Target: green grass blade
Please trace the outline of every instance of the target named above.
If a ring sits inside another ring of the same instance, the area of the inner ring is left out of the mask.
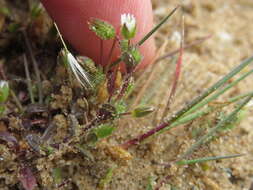
[[[210,157],[206,157],[190,160],[182,160],[175,163],[178,165],[186,165],[200,163],[210,161],[214,161],[224,159],[228,159],[235,158],[243,156],[243,154],[234,154],[236,155],[220,156]]]
[[[253,56],[245,60],[239,65],[232,70],[231,72],[226,75],[212,86],[202,93],[203,94],[197,97],[191,102],[182,109],[175,114],[175,116],[168,120],[170,121],[167,122],[171,122],[176,120],[191,109],[192,109],[193,105],[194,106],[200,102],[209,95],[223,85],[234,76],[247,66],[253,61]]]
[[[193,112],[204,106],[210,102],[216,99],[221,95],[225,93],[226,91],[230,89],[236,85],[241,81],[247,77],[251,74],[253,73],[253,69],[248,72],[242,75],[241,77],[229,84],[224,88],[214,94],[208,98],[197,104],[190,109],[186,114],[192,113]]]
[[[205,135],[203,136],[194,144],[180,157],[183,158],[184,158],[191,154],[191,153],[204,143],[208,139],[212,136],[222,127],[229,121],[235,117],[238,112],[252,99],[253,95],[253,93],[245,99],[235,110],[222,120],[213,128]]]
[[[140,46],[155,33],[166,21],[167,23],[167,21],[175,12],[179,7],[178,5],[177,7],[172,10],[169,14],[170,15],[168,15],[156,26],[146,35],[137,43],[137,46]]]
[[[239,95],[231,98],[228,100],[228,103],[232,103],[242,99],[246,97],[251,95],[253,92],[253,91],[252,91],[242,94]]]
[[[156,136],[165,132],[166,131],[171,130],[171,129],[183,124],[185,124],[196,119],[205,115],[213,111],[213,109],[209,107],[207,109],[203,110],[193,113],[192,113],[180,118],[174,122],[169,126],[161,130],[154,135],[155,136]]]
[[[198,118],[199,118],[216,110],[218,108],[208,107],[203,110],[188,114],[182,117],[173,123],[171,125],[156,133],[154,136],[158,135],[166,131],[171,130],[171,129],[180,125],[185,124]],[[230,98],[227,102],[222,105],[222,107],[227,106],[227,105],[235,102],[241,100],[241,99],[251,95],[252,93],[253,95],[253,91],[246,93]]]
[[[140,135],[134,138],[123,143],[121,146],[127,149],[128,148],[133,145],[134,145],[138,144],[162,130],[166,128],[179,119],[194,106],[202,101],[202,100],[215,91],[243,69],[250,64],[253,60],[253,56],[245,60],[226,75],[212,86],[205,91],[201,95],[197,97],[187,105],[176,113],[172,115],[169,119],[167,119],[162,123],[143,134]]]

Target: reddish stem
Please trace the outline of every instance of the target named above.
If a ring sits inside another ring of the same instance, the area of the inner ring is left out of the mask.
[[[166,122],[161,124],[160,125],[153,129],[133,139],[126,142],[121,145],[120,146],[125,149],[127,149],[131,146],[139,144],[140,142],[149,137],[153,135],[157,132],[163,129],[169,125],[170,124],[172,123],[170,122]]]
[[[181,71],[183,55],[183,40],[182,40],[180,49],[180,53],[177,61],[176,70],[175,70],[173,82],[172,87],[169,93],[169,97],[164,111],[162,117],[163,118],[164,118],[167,112],[170,108],[170,105],[174,97],[176,92],[177,86]]]

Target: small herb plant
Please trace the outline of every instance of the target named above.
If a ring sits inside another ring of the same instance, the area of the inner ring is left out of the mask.
[[[117,121],[126,116],[137,118],[146,117],[157,109],[148,105],[141,105],[131,108],[128,104],[128,98],[131,94],[135,84],[134,74],[143,57],[138,48],[157,31],[173,14],[179,8],[177,7],[152,30],[137,43],[133,45],[132,40],[138,31],[138,25],[133,14],[125,14],[121,15],[121,26],[119,35],[111,24],[97,18],[92,18],[89,23],[89,28],[100,40],[100,64],[94,62],[86,57],[75,57],[67,47],[56,25],[55,25],[64,47],[59,54],[59,67],[68,73],[69,78],[61,83],[71,86],[74,93],[73,98],[65,109],[58,108],[53,111],[49,109],[52,99],[58,97],[44,96],[40,72],[30,44],[26,35],[24,34],[35,72],[36,82],[32,82],[26,57],[24,54],[24,62],[27,88],[29,93],[29,103],[20,103],[15,94],[10,88],[7,81],[0,81],[0,111],[4,116],[4,107],[10,93],[18,106],[23,128],[22,133],[14,135],[11,131],[0,131],[0,139],[6,143],[11,151],[15,153],[19,163],[19,178],[25,190],[33,190],[39,183],[35,176],[33,163],[43,157],[49,157],[67,147],[72,149],[81,154],[89,161],[95,160],[92,152],[94,148],[104,143],[106,138],[113,135],[117,128]],[[186,165],[209,161],[239,157],[241,154],[188,159],[199,147],[208,142],[225,127],[236,123],[238,115],[251,100],[253,96],[253,91],[232,98],[216,107],[210,104],[227,91],[253,73],[252,69],[239,76],[233,83],[227,83],[231,78],[237,75],[253,61],[252,56],[240,64],[229,73],[212,86],[204,91],[201,95],[195,98],[183,108],[171,116],[167,114],[167,110],[164,111],[162,120],[158,125],[134,138],[117,145],[107,145],[107,154],[115,160],[127,161],[133,158],[127,149],[141,144],[163,133],[183,124],[189,123],[213,112],[221,113],[224,108],[235,103],[234,110],[227,114],[220,115],[218,122],[202,136],[182,155],[169,164]],[[172,87],[169,92],[166,110],[172,102],[176,91],[181,69],[184,46],[184,29],[182,25],[182,38],[176,65]],[[118,45],[121,51],[120,55],[116,60],[112,60],[111,53],[107,59],[109,63],[103,64],[103,44],[105,40],[114,40],[111,52]],[[59,125],[53,118],[55,112],[61,110],[68,119],[68,128],[64,137],[56,139],[59,132]],[[69,183],[69,179],[64,179],[62,168],[57,168],[52,169],[52,174],[55,184],[55,188],[59,188]],[[98,184],[99,188],[105,188],[112,181],[113,175],[117,168],[116,164],[109,168]],[[151,177],[146,189],[160,189],[155,186]],[[31,14],[36,18],[40,12],[38,7],[34,7]],[[33,127],[38,125],[45,127],[35,133]],[[61,92],[69,95],[67,89],[62,87]],[[26,147],[19,142],[20,139],[26,143]]]

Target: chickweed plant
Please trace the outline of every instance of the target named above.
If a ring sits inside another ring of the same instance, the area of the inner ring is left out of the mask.
[[[87,57],[74,56],[67,47],[56,24],[55,25],[64,48],[59,54],[58,65],[66,69],[69,77],[67,81],[62,82],[71,86],[77,95],[83,98],[82,104],[85,110],[80,117],[74,101],[64,113],[69,121],[69,131],[62,141],[55,141],[54,137],[58,134],[57,125],[52,119],[49,107],[51,97],[44,97],[41,80],[41,75],[28,40],[26,42],[35,72],[36,82],[32,81],[26,55],[24,55],[24,61],[26,81],[29,97],[28,104],[17,103],[24,110],[19,113],[23,125],[31,129],[35,125],[46,125],[39,133],[30,133],[28,128],[19,138],[10,131],[0,131],[0,137],[16,155],[19,161],[19,179],[25,190],[32,190],[40,184],[36,176],[31,162],[42,157],[49,157],[64,147],[69,146],[85,156],[89,160],[95,160],[90,148],[98,146],[103,140],[113,135],[117,128],[117,121],[127,116],[135,118],[145,117],[154,112],[157,108],[146,105],[138,105],[132,108],[128,103],[128,98],[133,90],[135,82],[134,74],[143,57],[138,49],[180,8],[176,7],[173,11],[166,16],[159,24],[136,44],[131,42],[138,31],[138,23],[135,19],[135,16],[128,13],[121,15],[121,26],[119,34],[109,22],[95,18],[90,19],[89,28],[100,40],[100,57],[101,63],[95,63]],[[214,107],[211,103],[241,81],[253,73],[253,68],[240,75],[241,71],[253,62],[253,56],[242,62],[214,84],[192,100],[184,107],[172,115],[168,115],[167,109],[164,112],[161,122],[146,132],[115,146],[108,147],[111,156],[126,161],[132,158],[128,150],[145,142],[176,127],[189,123],[212,112],[219,112],[231,104],[235,104],[234,110],[220,118],[216,125],[209,129],[207,133],[199,138],[188,150],[172,162],[178,166],[242,156],[241,154],[227,155],[218,155],[211,157],[188,159],[199,147],[208,142],[227,124],[235,121],[239,113],[243,111],[253,97],[253,91],[230,98],[227,102]],[[182,18],[181,47],[174,54],[179,53],[176,62],[176,68],[171,89],[169,89],[168,98],[166,109],[170,107],[176,92],[181,70],[184,49],[188,47],[184,42],[184,22]],[[4,118],[5,113],[4,109],[9,93],[9,86],[7,81],[0,81],[0,112]],[[69,180],[64,179],[61,168],[54,168],[52,172],[56,188],[68,184]],[[117,167],[116,162],[114,167],[109,168],[105,175],[98,184],[100,188],[105,188],[110,182]],[[111,50],[111,54],[107,58],[108,63],[102,63],[103,53],[103,43],[107,40],[114,40]],[[112,60],[111,55],[116,45],[120,47],[121,53],[117,60]],[[33,11],[34,18],[40,13],[37,6]],[[28,147],[21,146],[18,139],[27,142]],[[231,77],[240,76],[234,82],[228,83]],[[151,182],[146,189],[156,189]],[[168,56],[161,56],[155,61],[159,61]]]

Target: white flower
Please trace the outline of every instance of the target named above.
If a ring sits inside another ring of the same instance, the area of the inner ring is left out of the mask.
[[[134,16],[135,15],[127,14],[122,14],[121,17],[121,24],[122,26],[126,26],[129,32],[133,32],[136,28],[136,20]]]
[[[8,82],[6,81],[1,80],[0,83],[0,88],[7,87],[9,87]]]
[[[89,88],[86,86],[92,86],[88,76],[88,74],[80,65],[73,55],[69,52],[67,52],[67,60],[72,71],[79,82],[86,88]]]

